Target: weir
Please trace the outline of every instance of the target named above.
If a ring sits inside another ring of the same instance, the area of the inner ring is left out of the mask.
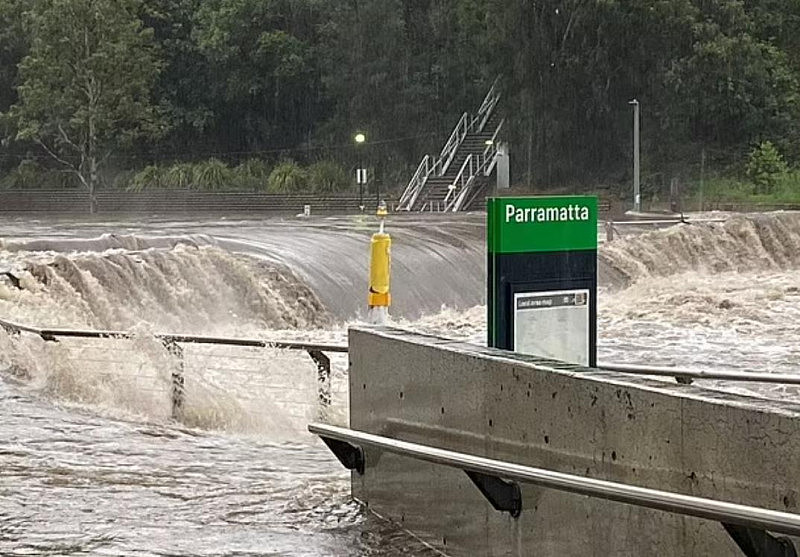
[[[350,430],[312,426],[311,431],[337,443],[337,457],[352,464],[352,494],[372,511],[399,524],[447,555],[796,555],[792,541],[765,533],[765,529],[796,535],[800,532],[796,471],[800,462],[800,404],[766,402],[755,398],[713,392],[695,387],[561,363],[388,328],[350,329]],[[567,493],[540,478],[548,473],[574,483]],[[511,484],[506,480],[534,479],[538,482]],[[597,484],[615,494],[598,495]],[[517,504],[512,494],[519,489]]]
[[[104,388],[139,395],[142,367],[156,381],[155,410],[137,402],[129,407],[172,425],[236,431],[287,432],[292,442],[311,419],[329,419],[336,425],[310,425],[352,472],[352,492],[356,499],[447,555],[795,555],[797,527],[797,427],[800,404],[709,390],[734,381],[800,385],[791,359],[780,352],[750,350],[723,337],[715,350],[698,360],[675,352],[651,360],[665,365],[630,365],[648,349],[640,330],[618,337],[628,352],[605,349],[596,368],[569,365],[388,328],[354,329],[346,347],[339,332],[316,327],[329,321],[320,300],[343,298],[337,291],[317,287],[320,275],[346,285],[363,276],[367,231],[350,238],[361,254],[357,266],[341,243],[301,242],[312,246],[340,246],[331,258],[307,257],[308,262],[341,263],[350,274],[330,273],[327,266],[308,276],[270,274],[260,283],[266,268],[226,253],[219,246],[234,246],[231,239],[161,250],[110,238],[129,251],[33,257],[24,253],[31,242],[6,242],[22,255],[12,259],[19,286],[2,279],[7,296],[38,311],[3,308],[16,320],[47,323],[56,302],[78,300],[87,305],[75,318],[57,320],[64,328],[41,328],[0,321],[0,340],[22,356],[7,367],[13,378],[54,389],[44,394],[85,404],[80,396],[99,386],[106,402]],[[777,215],[679,227],[610,241],[597,250],[608,326],[627,319],[642,326],[640,288],[664,275],[710,270],[761,269],[780,270],[787,281],[761,284],[761,290],[777,287],[751,305],[774,301],[795,308],[799,221],[796,215]],[[474,231],[459,245],[446,235],[431,249],[429,236],[440,233],[433,219],[421,229],[392,222],[398,266],[408,264],[410,270],[392,283],[408,287],[397,299],[426,300],[433,290],[481,297],[457,280],[468,274],[472,285],[484,269]],[[758,322],[749,311],[748,301],[722,284],[726,277],[713,274],[717,297],[702,292],[704,307],[730,327],[765,327],[790,329],[793,312],[764,306],[768,318]],[[484,317],[470,310],[430,330],[476,340]],[[265,377],[281,394],[249,397],[256,381]],[[162,299],[154,294],[186,280],[197,294],[191,301],[177,288]],[[350,353],[350,374],[334,373],[334,391],[330,390],[330,358],[339,372],[346,358],[329,353]],[[336,460],[323,452],[319,459],[334,471],[320,482],[341,482]],[[255,471],[268,457],[259,446],[252,460],[235,464]],[[265,419],[287,408],[292,411],[292,427]],[[308,471],[306,460],[283,455],[287,469]],[[223,335],[153,334],[153,330],[177,330],[184,322],[188,333],[201,331]],[[144,311],[166,318],[144,327],[134,325]],[[276,338],[299,336],[313,342],[258,339],[266,326]],[[778,386],[761,393],[788,399],[794,390]],[[228,388],[237,396],[219,406],[208,404]],[[670,340],[695,351],[698,343],[675,333]],[[31,362],[56,363],[57,373],[44,373]],[[746,289],[763,278],[755,273],[739,278]],[[677,308],[686,301],[683,291],[662,305]],[[259,413],[255,428],[238,416]],[[659,325],[681,328],[680,320],[666,318]],[[298,357],[273,351],[271,347],[301,351]],[[617,295],[612,288],[634,283],[634,287]],[[335,506],[340,503],[325,490],[317,490]],[[664,330],[645,333],[660,342]],[[739,350],[726,359],[719,356],[721,350]],[[767,333],[763,345],[780,344]],[[342,408],[348,382],[349,409]],[[363,306],[365,291],[358,289],[358,303]],[[201,318],[166,319],[200,313]],[[339,554],[325,546],[317,554]],[[720,364],[742,369],[713,370]],[[283,234],[275,242],[303,234]],[[602,271],[615,280],[603,284]],[[304,450],[326,450],[310,444]],[[352,316],[341,309],[334,316]]]

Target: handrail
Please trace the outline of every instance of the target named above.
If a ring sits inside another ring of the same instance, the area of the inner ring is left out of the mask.
[[[507,462],[400,440],[335,426],[313,423],[308,426],[308,431],[325,439],[330,439],[360,446],[367,446],[403,456],[468,471],[577,494],[726,523],[758,528],[790,535],[800,535],[800,515],[745,505],[592,478]]]
[[[455,212],[460,210],[472,184],[480,173],[487,167],[487,160],[491,151],[491,160],[493,160],[497,150],[496,144],[488,145],[482,154],[475,158],[474,165],[472,160],[473,156],[471,155],[467,158],[470,160],[469,175],[465,182],[461,171],[450,186],[448,194],[453,193],[460,187],[460,191],[457,197],[447,206],[445,210]]]
[[[408,202],[406,210],[410,210],[414,203],[418,195],[425,183],[430,173],[430,155],[425,155],[405,190],[398,204],[399,208],[402,210],[405,203]]]
[[[455,192],[459,184],[464,188],[464,175],[469,167],[468,173],[467,184],[475,176],[472,170],[473,166],[473,155],[469,154],[465,159],[459,171],[456,176],[448,187],[448,192],[444,200],[445,208],[446,213],[450,208],[449,199]]]
[[[473,129],[477,132],[482,131],[494,108],[499,101],[500,95],[498,88],[500,76],[497,76],[493,82],[476,115],[470,123],[470,129]],[[480,125],[475,129],[475,123],[480,120]]]
[[[499,87],[500,75],[493,82],[474,118],[464,111],[436,160],[426,154],[404,191],[398,204],[398,210],[411,211],[418,197],[431,175],[440,176],[445,175],[456,155],[458,148],[469,133],[476,133],[483,130],[500,98]]]
[[[164,342],[169,342],[222,345],[300,350],[314,350],[330,352],[348,352],[348,347],[344,345],[317,343],[310,343],[299,341],[270,340],[194,335],[153,333],[153,337]],[[20,324],[0,318],[0,328],[13,332],[26,332],[34,334],[47,341],[52,341],[58,338],[99,338],[128,340],[136,337],[134,333],[124,331],[41,328]]]
[[[722,380],[734,382],[745,382],[800,385],[800,374],[777,373],[729,370],[713,370],[709,371],[667,366],[651,366],[610,362],[599,362],[596,369],[638,375],[664,376],[677,378],[697,380]],[[285,349],[307,351],[312,350],[336,353],[347,353],[350,348],[346,345],[338,344],[312,343],[300,341],[272,340],[157,333],[152,336],[166,343],[170,342]],[[134,333],[120,331],[84,330],[49,328],[41,328],[0,319],[0,328],[13,333],[27,332],[38,336],[45,340],[51,341],[60,337],[67,338],[89,338],[130,339],[134,337]]]
[[[644,225],[659,224],[702,223],[720,223],[727,222],[728,219],[724,218],[707,218],[709,219],[691,218],[687,216],[682,218],[664,219],[648,219],[625,221],[608,220],[614,225]]]
[[[441,176],[446,172],[454,157],[459,146],[468,132],[468,113],[464,112],[450,136],[434,166],[435,169],[439,165],[438,175]],[[462,133],[460,128],[464,128]]]
[[[331,362],[325,352],[348,352],[348,347],[342,345],[288,341],[218,337],[176,334],[155,334],[151,335],[160,341],[167,351],[173,356],[177,358],[179,363],[176,369],[172,371],[172,391],[171,395],[173,419],[180,420],[185,397],[184,354],[179,344],[186,343],[283,349],[305,351],[317,366],[318,392],[318,399],[323,409],[331,404],[330,384],[331,380]],[[58,342],[57,338],[76,338],[119,339],[128,340],[134,338],[134,334],[129,332],[63,329],[50,329],[27,326],[6,320],[0,319],[0,328],[12,333],[30,333],[50,342]]]
[[[645,366],[637,364],[628,364],[601,362],[597,364],[597,369],[640,375],[661,376],[672,377],[680,381],[707,380],[724,380],[729,381],[800,385],[800,374],[775,373],[725,370],[716,370],[708,371],[666,366]]]
[[[501,120],[488,143],[482,154],[475,158],[478,160],[473,171],[473,163],[470,162],[470,177],[465,182],[462,175],[465,169],[467,161],[471,159],[472,155],[468,156],[459,173],[448,188],[449,190],[445,200],[445,212],[458,212],[464,204],[470,188],[475,179],[481,171],[486,176],[489,174],[496,160],[496,156],[498,151],[496,139],[505,121]],[[455,193],[459,186],[462,188],[457,195]],[[455,196],[451,201],[451,196]]]

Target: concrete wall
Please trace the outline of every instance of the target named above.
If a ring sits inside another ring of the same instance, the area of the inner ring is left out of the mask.
[[[352,429],[538,467],[796,513],[800,499],[800,405],[716,393],[700,388],[565,365],[386,328],[350,330],[350,417]],[[449,555],[582,555],[708,555],[742,555],[718,523],[524,485],[523,512],[518,520],[493,510],[462,471],[368,450],[366,474],[353,476],[353,494],[376,513],[397,522]]]
[[[302,212],[305,204],[311,204],[313,214],[320,212],[359,212],[359,195],[271,194],[259,192],[237,191],[162,190],[155,189],[140,191],[110,190],[99,190],[96,195],[98,213],[156,213],[169,214],[185,212],[281,212],[295,214]],[[58,190],[10,190],[0,191],[0,213],[15,212],[46,212],[68,214],[83,214],[89,212],[89,195],[84,189],[62,189]],[[375,209],[375,195],[369,195],[364,198],[369,213]],[[394,201],[394,195],[381,195],[392,208]]]

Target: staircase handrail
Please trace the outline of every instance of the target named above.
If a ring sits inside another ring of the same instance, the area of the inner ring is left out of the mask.
[[[468,130],[474,133],[480,133],[485,126],[500,98],[499,83],[500,75],[494,81],[475,116],[470,122]]]
[[[496,145],[497,143],[497,138],[504,124],[505,120],[503,118],[498,125],[489,142],[487,142],[487,146],[484,150],[483,155],[484,164],[482,168],[484,176],[488,176],[496,163],[498,150]],[[491,150],[492,150],[491,159],[488,158]]]
[[[464,203],[473,183],[480,173],[487,174],[487,170],[494,164],[498,150],[495,138],[500,127],[499,125],[492,141],[484,150],[482,154],[478,155],[475,159],[474,163],[470,160],[470,174],[465,180],[462,174],[466,164],[462,166],[462,170],[449,188],[448,195],[445,201],[449,201],[452,193],[453,200],[446,204],[445,211],[449,211],[456,212],[460,210]],[[460,190],[456,196],[456,191],[460,185]],[[467,159],[472,159],[472,154]]]
[[[434,164],[434,171],[438,176],[442,176],[446,172],[454,157],[459,146],[468,132],[469,121],[468,120],[468,113],[464,112],[455,127],[436,162]]]
[[[398,210],[411,211],[418,197],[431,175],[442,176],[446,173],[463,141],[469,133],[478,133],[483,130],[500,98],[499,85],[500,77],[498,76],[493,82],[476,115],[472,118],[469,113],[464,112],[455,127],[437,159],[426,154],[403,193],[398,204]]]
[[[444,200],[445,207],[445,211],[448,211],[451,204],[450,199],[452,195],[453,197],[460,184],[463,190],[464,185],[472,179],[474,175],[473,169],[474,163],[474,156],[470,153],[464,161],[457,175],[448,187],[448,192]]]
[[[398,203],[398,209],[403,210],[411,210],[416,199],[424,185],[431,171],[430,159],[430,155],[425,155],[405,190]]]

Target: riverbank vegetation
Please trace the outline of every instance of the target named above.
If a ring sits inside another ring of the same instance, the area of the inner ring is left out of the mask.
[[[83,187],[237,189],[269,191],[340,191],[354,188],[353,171],[359,162],[370,169],[371,181],[385,190],[403,188],[424,153],[438,152],[463,111],[475,110],[495,77],[501,75],[504,139],[510,143],[513,182],[535,192],[559,186],[585,192],[603,186],[622,193],[631,179],[632,114],[628,102],[635,98],[641,104],[643,192],[663,198],[677,179],[686,193],[701,196],[797,199],[800,158],[800,4],[794,0],[543,0],[356,0],[347,3],[312,0],[0,0],[0,187]],[[358,147],[351,138],[362,131],[368,140]],[[777,155],[783,166],[768,167]]]

